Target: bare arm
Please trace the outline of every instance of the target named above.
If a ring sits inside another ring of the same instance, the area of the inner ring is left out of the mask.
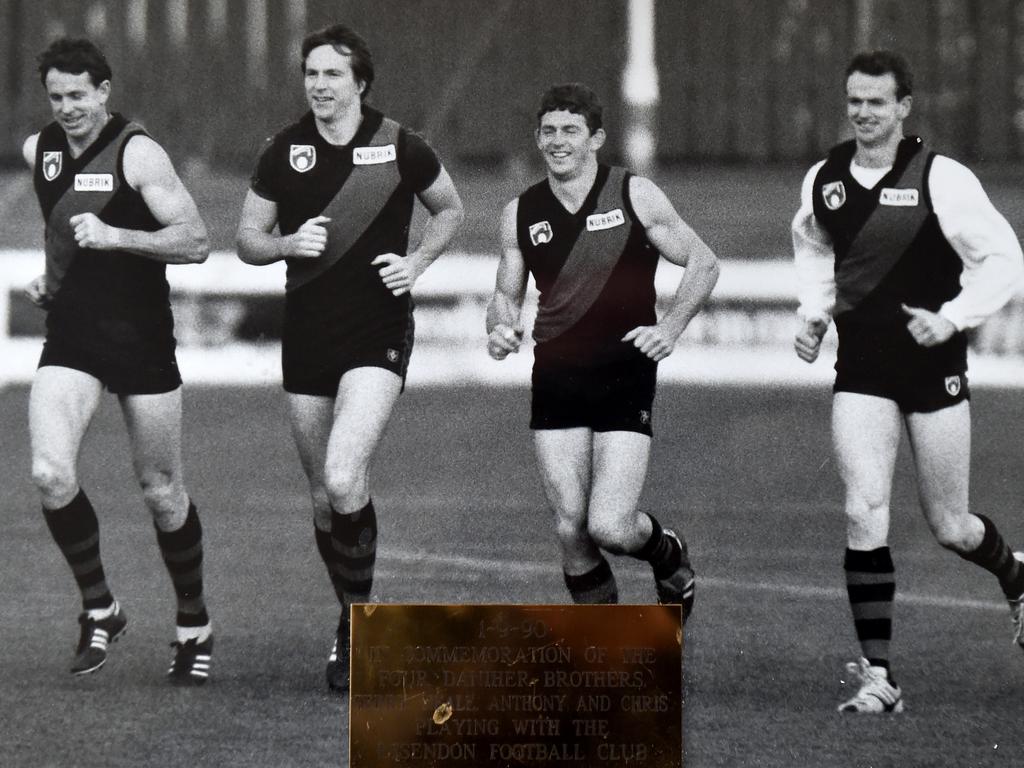
[[[22,151],[24,159],[30,170],[34,170],[35,158],[39,136],[40,134],[36,133],[27,138],[23,145]]]
[[[655,326],[643,326],[633,329],[622,340],[632,341],[639,350],[652,359],[660,360],[670,355],[679,337],[710,296],[719,276],[718,262],[713,252],[681,218],[669,200],[656,184],[643,177],[633,177],[630,182],[630,195],[636,215],[645,229],[648,239],[668,261],[686,268],[668,310]]]
[[[209,254],[207,231],[194,202],[175,171],[167,154],[155,141],[145,136],[134,136],[126,144],[123,161],[125,178],[129,185],[140,193],[161,228],[153,232],[112,227],[90,213],[76,215],[69,219],[80,247],[108,250],[126,250],[160,262],[175,264],[202,263]]]
[[[32,304],[38,307],[44,308],[48,305],[51,298],[47,289],[45,274],[35,277],[24,289],[25,294]],[[30,169],[34,170],[35,157],[39,135],[38,133],[27,138],[23,145],[22,152],[24,160]]]
[[[453,237],[465,217],[462,201],[447,171],[443,168],[430,187],[419,193],[418,197],[430,214],[421,241],[415,250],[404,258],[396,254],[381,254],[371,263],[381,267],[379,271],[385,286],[396,296],[410,291],[418,278],[440,255]]]
[[[486,328],[488,335],[488,352],[493,359],[501,360],[519,349],[523,333],[520,317],[527,283],[527,272],[516,234],[516,224],[518,200],[513,200],[505,208],[502,214],[500,225],[501,255],[497,272],[495,290],[487,309]]]
[[[315,258],[321,255],[327,243],[327,232],[323,224],[331,220],[324,216],[317,216],[308,220],[292,235],[281,235],[274,232],[278,217],[277,203],[259,196],[250,189],[245,198],[236,237],[237,253],[243,262],[253,265],[265,265],[287,258]]]

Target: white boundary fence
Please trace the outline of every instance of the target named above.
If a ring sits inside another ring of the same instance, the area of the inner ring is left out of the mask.
[[[796,326],[793,270],[789,261],[729,261],[722,263],[722,274],[710,304],[687,330],[673,355],[659,366],[660,381],[772,387],[827,384],[833,377],[834,333],[830,331],[822,357],[812,366],[797,360],[791,345]],[[244,266],[231,252],[217,252],[203,265],[168,267],[175,313],[179,363],[186,385],[212,384],[266,385],[280,382],[279,344],[275,333],[259,340],[238,339],[236,331],[251,302],[281,297],[284,281],[284,264],[257,267]],[[532,356],[528,348],[501,363],[490,360],[485,351],[484,314],[493,286],[497,259],[494,255],[446,254],[426,272],[417,285],[417,337],[409,375],[409,386],[474,384],[521,385],[528,383]],[[26,306],[20,290],[42,270],[41,251],[0,251],[0,385],[30,382],[43,341],[37,333],[12,333],[12,319],[17,311],[41,329],[41,315]],[[1024,387],[1024,300],[1018,298],[975,335],[970,377],[973,386]],[[656,279],[660,303],[670,300],[682,270],[662,262]],[[536,306],[536,293],[530,286],[524,318],[528,335]]]

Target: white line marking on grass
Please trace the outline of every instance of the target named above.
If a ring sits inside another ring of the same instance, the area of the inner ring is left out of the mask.
[[[475,571],[483,571],[505,577],[510,576],[523,577],[542,573],[560,576],[558,564],[523,560],[504,560],[440,554],[421,551],[387,549],[379,553],[380,560],[393,560],[411,564],[459,567]],[[716,577],[702,577],[698,574],[697,582],[698,588],[717,588],[776,593],[798,598],[840,600],[844,602],[847,598],[846,589],[835,587],[822,587],[774,582],[752,582]],[[903,592],[897,594],[897,603],[928,607],[973,609],[978,610],[1006,610],[1005,604],[991,601]],[[637,578],[635,574],[623,574],[626,580]]]

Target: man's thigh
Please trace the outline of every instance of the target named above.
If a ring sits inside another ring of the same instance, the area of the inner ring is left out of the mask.
[[[326,465],[342,463],[366,467],[382,436],[403,386],[402,377],[393,372],[380,367],[361,367],[346,371],[340,380],[337,396],[334,402],[333,424],[327,446]]]
[[[954,406],[926,413],[909,413],[906,418],[909,437],[915,461],[921,498],[926,516],[937,522],[944,518],[966,515],[968,510],[970,456],[971,450],[971,423],[969,401],[963,401]]]
[[[594,443],[593,476],[589,506],[590,518],[617,526],[635,515],[646,477],[651,441],[647,435],[632,431],[595,432]]]
[[[832,423],[833,445],[841,476],[847,488],[847,495],[873,502],[888,501],[900,436],[902,419],[898,405],[892,399],[844,391],[835,392],[833,400]]]
[[[545,495],[550,505],[560,519],[580,527],[584,525],[590,496],[593,433],[589,428],[578,427],[565,429],[535,429],[533,433],[538,466]]]
[[[37,370],[34,376],[29,403],[29,425],[33,459],[46,459],[62,468],[74,469],[83,437],[98,406],[103,387],[96,377],[75,369],[48,365]]]
[[[304,472],[312,482],[322,484],[323,468],[326,460],[327,448],[334,416],[335,397],[291,393],[286,391],[286,401],[292,433]]]
[[[136,473],[140,480],[149,481],[156,479],[165,484],[169,482],[180,482],[182,474],[182,389],[179,387],[171,391],[157,394],[143,394],[121,395],[119,399],[128,434]]]

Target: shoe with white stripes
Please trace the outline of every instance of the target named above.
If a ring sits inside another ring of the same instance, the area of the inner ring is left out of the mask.
[[[865,657],[855,663],[851,662],[846,665],[846,671],[852,677],[860,680],[860,687],[856,695],[838,706],[838,711],[844,713],[881,714],[894,714],[904,712],[904,706],[901,689],[890,682],[887,671],[881,667],[871,666]]]
[[[656,590],[659,603],[664,605],[671,604],[680,604],[682,608],[682,618],[685,623],[693,608],[695,588],[695,575],[688,556],[688,548],[681,536],[671,529],[665,528],[664,535],[673,540],[680,552],[680,559],[678,568],[667,579],[656,579]]]
[[[349,690],[349,627],[346,610],[343,611],[334,643],[326,666],[325,675],[328,689],[333,692],[343,692]]]
[[[1013,642],[1024,650],[1024,593],[1019,598],[1008,600],[1013,627]],[[1024,563],[1024,552],[1013,552],[1015,559]]]
[[[106,661],[109,645],[117,641],[126,631],[127,619],[119,604],[115,602],[114,611],[111,615],[101,619],[92,618],[86,613],[82,613],[78,619],[81,626],[81,630],[75,658],[70,669],[71,673],[77,676],[89,674],[100,669]]]
[[[203,685],[209,680],[213,643],[213,636],[211,635],[200,643],[196,637],[181,643],[177,641],[170,644],[175,650],[175,654],[167,673],[170,683],[181,685]]]

